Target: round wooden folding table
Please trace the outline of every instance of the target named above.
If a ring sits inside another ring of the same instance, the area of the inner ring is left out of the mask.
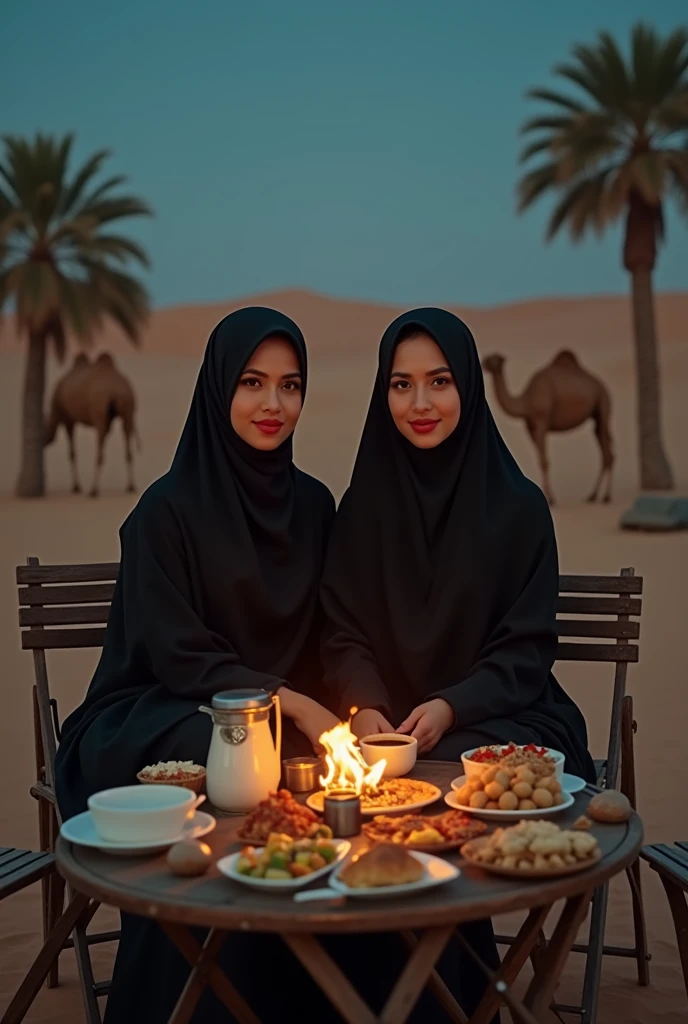
[[[489,874],[463,861],[457,853],[447,856],[461,867],[461,875],[449,884],[408,897],[370,900],[349,898],[339,903],[295,903],[289,894],[262,892],[225,879],[214,866],[203,876],[184,880],[169,873],[164,855],[126,858],[70,844],[60,839],[57,846],[58,871],[90,902],[84,904],[84,918],[89,917],[92,900],[157,921],[191,966],[191,973],[168,1024],[188,1023],[207,984],[241,1024],[261,1024],[256,1015],[215,962],[227,934],[236,930],[279,934],[348,1024],[404,1024],[425,986],[429,984],[453,1020],[466,1023],[467,1019],[434,968],[457,925],[521,909],[529,913],[496,973],[480,963],[490,985],[469,1024],[489,1024],[499,1005],[506,1004],[515,1018],[529,1024],[543,1021],[578,929],[584,919],[594,890],[630,865],[638,855],[644,838],[640,820],[635,813],[627,823],[595,827],[603,858],[584,872],[552,880],[508,879]],[[409,958],[379,1017],[374,1014],[317,939],[325,933],[401,932],[409,948]],[[535,958],[535,973],[522,1000],[516,997],[510,987],[542,937],[542,927],[555,902],[565,900],[551,937]],[[216,830],[206,838],[216,859],[238,848],[236,836],[243,818],[219,818]],[[419,762],[410,776],[435,783],[446,793],[461,767],[453,762]],[[591,792],[577,794],[575,804],[554,819],[565,828],[585,811]],[[195,926],[210,930],[202,947],[189,929]],[[457,931],[470,956],[476,955]],[[427,813],[447,808],[439,803]]]

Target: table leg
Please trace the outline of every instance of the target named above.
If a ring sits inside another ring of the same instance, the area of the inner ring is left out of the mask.
[[[170,1018],[168,1024],[188,1024],[206,987],[210,985],[218,998],[240,1024],[261,1024],[260,1020],[235,988],[215,961],[228,933],[214,929],[210,931],[202,948],[186,926],[160,922],[160,926],[191,966],[192,970],[184,989]]]
[[[427,929],[418,941],[414,943],[410,958],[395,985],[379,1018],[373,1013],[348,979],[313,935],[283,934],[282,938],[348,1024],[405,1024],[423,990],[433,975],[435,966],[454,930],[453,926]],[[437,978],[443,989],[442,1002],[454,1020],[462,1024],[467,1019],[446,986]]]
[[[450,1019],[456,1024],[468,1024],[468,1017],[458,1004],[450,990],[436,970],[433,970],[428,981],[428,986],[442,1006]],[[410,950],[415,949],[419,940],[413,932],[400,933],[404,942]]]
[[[470,1024],[490,1024],[503,999],[504,987],[513,984],[538,942],[542,928],[551,908],[545,907],[532,909],[504,957],[500,968],[496,975],[497,988],[494,984],[486,991],[470,1020]]]
[[[284,941],[348,1024],[376,1024],[377,1018],[338,966],[321,945],[314,935],[288,933],[281,936]]]
[[[425,931],[413,950],[411,956],[387,1001],[380,1017],[381,1024],[404,1024],[433,973],[435,965],[442,954],[454,930],[453,925],[429,929]]]
[[[537,1019],[544,1019],[563,969],[581,924],[586,916],[589,904],[592,897],[592,891],[568,899],[546,949],[538,958],[536,971],[524,998],[524,1006],[528,1008]]]

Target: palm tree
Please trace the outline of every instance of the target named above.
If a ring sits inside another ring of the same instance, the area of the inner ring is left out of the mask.
[[[131,259],[146,267],[149,261],[145,251],[131,239],[108,231],[106,226],[123,218],[148,215],[152,212],[140,199],[114,192],[127,180],[120,176],[96,181],[108,151],[98,151],[70,176],[69,166],[73,135],[59,139],[39,134],[30,140],[4,135],[4,160],[0,161],[0,309],[9,299],[15,307],[19,331],[29,339],[23,396],[21,468],[15,491],[19,497],[36,497],[44,495],[44,401],[46,352],[50,342],[60,362],[64,358],[67,338],[71,333],[81,345],[88,345],[105,318],[113,319],[132,342],[136,344],[149,307],[148,294],[140,282],[123,269]]]
[[[664,205],[671,193],[684,213],[688,215],[688,30],[680,27],[664,38],[643,23],[632,28],[630,57],[625,58],[608,32],[599,33],[596,44],[572,46],[573,61],[555,66],[555,73],[581,91],[577,96],[540,87],[529,91],[528,97],[550,104],[550,112],[527,121],[520,131],[532,139],[521,154],[521,162],[544,161],[523,176],[518,187],[519,212],[526,209],[545,193],[556,192],[558,200],[548,222],[547,237],[550,241],[565,224],[574,242],[579,241],[590,227],[601,237],[606,227],[624,215],[625,223],[623,262],[631,276],[636,365],[641,485],[646,490],[665,490],[673,488],[673,477],[662,438],[660,392],[652,276],[659,244],[664,236]]]

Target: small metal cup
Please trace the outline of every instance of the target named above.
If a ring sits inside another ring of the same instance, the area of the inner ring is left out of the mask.
[[[311,792],[319,788],[319,776],[322,772],[322,761],[316,757],[296,757],[282,760],[285,787],[294,793]]]
[[[332,791],[324,796],[324,821],[332,830],[334,838],[345,838],[359,835],[361,831],[362,819],[360,797],[348,791]]]

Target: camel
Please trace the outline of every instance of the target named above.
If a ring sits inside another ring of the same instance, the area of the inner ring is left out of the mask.
[[[93,427],[97,433],[98,445],[94,477],[90,495],[95,498],[99,494],[101,473],[104,460],[104,445],[112,424],[117,417],[122,419],[129,492],[135,492],[131,439],[135,436],[140,451],[140,441],[134,422],[136,399],[129,380],[118,371],[111,356],[107,353],[100,354],[93,364],[83,353],[76,356],[71,369],[57,382],[52,400],[50,414],[45,430],[44,445],[50,445],[55,439],[59,426],[63,425],[67,433],[74,494],[81,491],[77,471],[74,438],[74,429],[77,424]]]
[[[583,368],[572,352],[564,350],[559,352],[549,364],[534,374],[520,396],[514,396],[508,391],[504,376],[505,358],[498,354],[487,356],[483,361],[483,369],[493,376],[497,400],[504,411],[511,416],[524,419],[529,433],[537,449],[543,481],[543,490],[550,504],[555,504],[550,482],[546,442],[546,433],[566,431],[579,427],[589,419],[593,420],[602,460],[601,469],[588,501],[596,502],[606,475],[607,482],[602,501],[611,501],[612,471],[614,460],[612,437],[610,429],[611,402],[608,390],[602,382]]]

